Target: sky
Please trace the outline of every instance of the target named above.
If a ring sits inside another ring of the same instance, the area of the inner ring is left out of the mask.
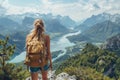
[[[80,21],[85,19],[93,15],[96,15],[104,12],[113,14],[118,13],[120,13],[120,0],[0,0],[0,5],[6,9],[7,10],[7,14],[21,14],[27,12],[39,13],[44,14],[52,13],[54,15],[68,16],[74,20],[76,21]]]

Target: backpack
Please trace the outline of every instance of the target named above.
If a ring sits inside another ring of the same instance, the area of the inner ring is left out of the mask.
[[[45,66],[48,62],[47,55],[46,43],[46,39],[44,36],[43,40],[39,40],[36,38],[32,38],[31,40],[27,41],[26,42],[26,49],[27,53],[24,63],[25,64],[28,66],[35,67],[41,67],[41,68]]]

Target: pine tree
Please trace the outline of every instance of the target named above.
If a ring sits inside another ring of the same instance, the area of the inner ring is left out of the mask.
[[[9,63],[10,58],[13,54],[15,50],[15,45],[10,44],[8,43],[9,39],[9,37],[6,37],[4,40],[0,39],[0,80],[25,80],[26,77],[30,75],[29,74],[28,71],[22,69],[24,68],[20,67],[22,66],[16,67],[16,65],[12,63]]]

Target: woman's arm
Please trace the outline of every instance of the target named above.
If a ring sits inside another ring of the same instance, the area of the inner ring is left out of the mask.
[[[50,61],[50,67],[52,70],[52,59],[50,49],[50,38],[47,34],[47,46],[48,58]]]

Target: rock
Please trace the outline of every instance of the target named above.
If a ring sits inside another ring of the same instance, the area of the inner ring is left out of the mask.
[[[61,73],[56,76],[56,80],[63,80],[63,79],[67,80],[69,76],[67,73],[63,72],[64,73]]]
[[[73,76],[69,76],[68,80],[76,80],[76,76],[74,74]]]
[[[55,80],[76,80],[76,77],[74,76],[68,76],[70,75],[64,72],[62,73],[61,73],[57,75]]]
[[[31,80],[31,77],[29,77],[25,80]]]
[[[55,71],[48,71],[48,80],[76,80],[76,76],[75,75],[71,76],[68,74],[64,72],[61,73],[57,75],[56,76]],[[42,77],[40,72],[39,74],[38,77],[39,75],[39,80],[42,80]],[[29,77],[25,80],[32,80],[31,77]]]
[[[48,80],[55,80],[56,77],[55,72],[56,71],[49,71],[48,74]]]

